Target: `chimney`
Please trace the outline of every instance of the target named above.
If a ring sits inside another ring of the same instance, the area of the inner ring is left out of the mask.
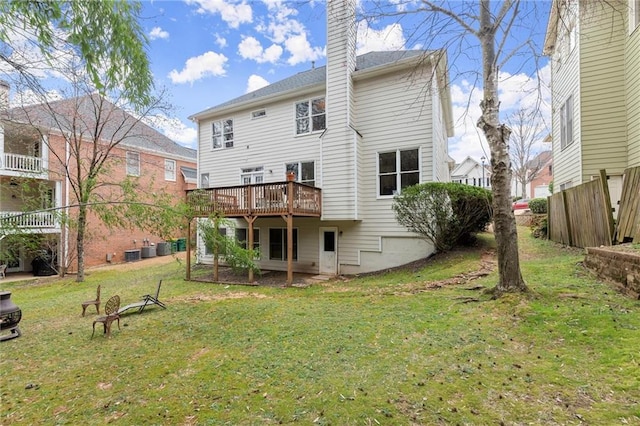
[[[327,5],[326,108],[326,129],[321,138],[321,152],[322,164],[320,173],[323,191],[323,219],[328,220],[358,220],[358,205],[356,179],[359,140],[353,126],[354,96],[352,74],[355,70],[356,60],[356,0],[328,0]]]

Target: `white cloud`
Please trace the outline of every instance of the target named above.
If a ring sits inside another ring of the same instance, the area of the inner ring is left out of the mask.
[[[244,37],[237,48],[241,58],[254,60],[259,63],[266,63],[264,62],[274,63],[281,57],[283,50],[281,46],[274,44],[265,50],[262,47],[259,41],[253,37]]]
[[[197,140],[197,129],[187,125],[177,118],[172,118],[162,114],[146,117],[145,120],[148,124],[159,131],[172,140],[184,146],[195,148]]]
[[[168,39],[169,37],[169,33],[159,27],[154,27],[150,32],[148,37],[152,40],[159,39]]]
[[[187,4],[195,4],[199,6],[197,12],[203,14],[207,13],[214,14],[220,14],[221,18],[232,28],[238,28],[241,23],[251,23],[253,19],[251,6],[244,1],[240,2],[224,0],[187,0]]]
[[[253,74],[248,78],[247,85],[246,93],[249,93],[253,91],[257,90],[270,84],[267,80],[260,76]]]
[[[478,160],[483,156],[489,158],[490,154],[487,143],[481,129],[477,128],[476,123],[481,114],[479,105],[483,95],[481,87],[474,87],[467,79],[451,86],[451,93],[455,131],[455,136],[450,140],[449,153],[458,163],[468,156]],[[539,108],[544,123],[549,125],[551,116],[550,103],[551,96],[549,89],[550,73],[549,66],[547,65],[540,69],[540,85],[537,76],[530,77],[525,74],[512,75],[507,73],[500,73],[499,92],[501,119],[504,122],[508,116],[521,108]],[[542,144],[538,143],[537,147],[542,148]]]
[[[324,46],[319,46],[313,47],[308,39],[309,34],[305,26],[299,21],[292,18],[298,14],[298,9],[287,7],[287,2],[280,0],[263,0],[269,11],[267,24],[262,24],[255,26],[258,32],[262,33],[274,43],[278,45],[284,45],[285,50],[290,55],[286,62],[290,65],[294,65],[305,62],[314,61],[324,56]],[[275,48],[273,53],[276,53]]]
[[[10,106],[11,108],[52,102],[64,99],[64,96],[58,91],[54,89],[42,93],[34,91],[30,89],[19,92],[10,98]]]
[[[357,41],[356,50],[358,55],[373,51],[384,51],[403,50],[405,47],[406,40],[403,34],[402,26],[397,23],[391,24],[379,30],[374,29],[369,27],[367,21],[363,20],[357,23]]]
[[[222,76],[226,74],[224,67],[228,59],[224,54],[219,54],[209,51],[197,57],[188,58],[182,71],[173,70],[169,73],[169,77],[173,83],[179,84],[182,83],[192,83],[208,76]]]
[[[323,56],[323,50],[319,47],[312,47],[308,41],[305,34],[291,37],[285,41],[285,48],[291,55],[287,61],[288,64],[293,65],[304,62],[314,61]]]
[[[216,33],[214,37],[215,37],[215,41],[217,45],[221,48],[223,48],[227,46],[227,40],[223,37]]]

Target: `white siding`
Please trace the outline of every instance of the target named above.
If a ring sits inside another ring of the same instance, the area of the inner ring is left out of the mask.
[[[350,127],[353,123],[353,87],[352,74],[355,69],[355,0],[328,2],[328,15],[332,18],[327,21],[327,129],[322,138],[322,146],[321,151],[323,175],[323,220],[357,219],[356,212],[357,203],[356,194],[356,173],[358,166],[358,154],[356,150],[356,134]]]
[[[554,191],[558,192],[561,185],[571,181],[575,185],[581,183],[582,164],[582,157],[580,131],[580,87],[579,83],[580,75],[579,59],[581,46],[581,34],[577,39],[577,44],[571,53],[563,52],[563,59],[559,60],[560,51],[559,47],[566,36],[565,25],[560,25],[558,31],[558,38],[555,51],[552,57],[552,89],[553,97],[552,104],[553,147],[554,169]],[[560,139],[560,108],[571,94],[573,98],[573,142],[562,150]]]
[[[266,116],[252,121],[250,112],[256,108],[248,109],[229,116],[216,117],[216,119],[234,118],[234,147],[212,150],[212,120],[205,120],[199,123],[200,129],[200,141],[198,149],[200,173],[210,173],[210,187],[240,185],[241,168],[264,166],[264,182],[285,181],[285,163],[299,161],[316,161],[316,181],[320,182],[319,171],[320,150],[319,132],[299,136],[295,136],[295,101],[324,96],[324,92],[317,92],[278,103],[265,105]]]

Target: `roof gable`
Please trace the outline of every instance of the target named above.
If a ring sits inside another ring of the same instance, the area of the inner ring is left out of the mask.
[[[326,66],[304,71],[254,91],[230,100],[192,115],[189,118],[195,121],[236,107],[247,106],[253,103],[266,102],[288,94],[294,94],[315,88],[324,88],[326,84]],[[407,50],[403,51],[394,51],[372,52],[357,56],[354,77],[360,72],[382,69],[392,64],[400,64],[405,63],[407,67],[415,66],[415,59],[427,56],[431,51],[419,50]]]
[[[196,150],[180,145],[119,107],[96,94],[55,101],[46,104],[39,104],[13,108],[7,112],[9,119],[15,122],[27,123],[50,130],[67,131],[75,130],[93,135],[96,128],[100,127],[100,139],[105,140],[115,140],[122,139],[120,146],[156,151],[171,155],[195,160],[197,156]],[[96,116],[103,117],[96,120]]]

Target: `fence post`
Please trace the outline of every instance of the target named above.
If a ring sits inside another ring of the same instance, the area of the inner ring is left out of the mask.
[[[573,246],[572,229],[570,221],[570,218],[568,210],[568,205],[567,201],[566,190],[561,191],[562,197],[562,202],[567,232],[567,236],[568,240],[567,244],[572,247]]]
[[[604,198],[605,212],[606,216],[607,224],[609,230],[608,239],[608,245],[612,245],[613,238],[614,232],[614,225],[610,195],[607,178],[606,171],[605,169],[600,169],[600,178],[602,185],[602,193]]]

